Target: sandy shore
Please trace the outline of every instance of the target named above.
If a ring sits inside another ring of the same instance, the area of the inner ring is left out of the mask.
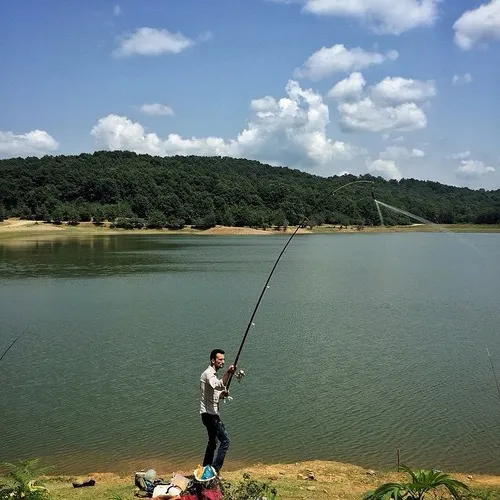
[[[240,235],[265,235],[269,236],[276,235],[291,234],[297,226],[289,226],[286,231],[270,229],[265,230],[246,227],[236,227],[218,226],[205,230],[198,230],[187,227],[181,230],[154,229],[127,230],[110,228],[108,222],[101,226],[96,226],[92,223],[88,222],[81,223],[77,226],[69,226],[65,223],[57,225],[15,218],[10,218],[0,223],[0,240],[13,239],[49,239],[60,237],[111,235],[125,234],[130,235],[158,234],[163,235]],[[298,234],[339,234],[352,233],[356,234],[371,233],[416,232],[435,232],[439,231],[462,232],[500,232],[500,225],[429,225],[415,224],[410,226],[374,227],[366,227],[329,225],[300,229]]]

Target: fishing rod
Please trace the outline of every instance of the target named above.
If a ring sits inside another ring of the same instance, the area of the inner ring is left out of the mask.
[[[28,331],[29,327],[28,327],[16,338],[15,339],[3,353],[1,357],[0,358],[0,363],[7,353],[20,338]]]
[[[297,226],[284,246],[274,264],[265,282],[246,328],[243,338],[241,342],[233,365],[237,366],[240,355],[251,327],[254,325],[253,321],[266,291],[269,287],[269,283],[280,260],[285,251],[300,228],[302,228],[307,220],[312,216],[325,201],[339,191],[354,184],[364,183],[368,183],[372,184],[372,188],[371,195],[375,201],[374,186],[374,181],[362,180],[358,180],[345,184],[334,190],[328,193],[315,205],[313,207],[309,215],[304,217],[302,221]],[[234,373],[230,373],[226,387],[228,390]],[[237,379],[239,380],[244,376],[244,372],[240,370],[236,375]]]

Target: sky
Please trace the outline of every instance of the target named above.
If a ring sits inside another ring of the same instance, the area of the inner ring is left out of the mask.
[[[128,150],[155,155],[208,155],[241,157],[289,167],[326,177],[346,173],[379,175],[387,179],[414,178],[473,188],[500,189],[500,1],[452,0],[116,0],[0,0],[0,158],[70,154],[107,150]]]

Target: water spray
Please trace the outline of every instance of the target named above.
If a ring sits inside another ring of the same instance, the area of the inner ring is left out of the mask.
[[[285,251],[300,228],[304,227],[304,225],[315,212],[323,205],[325,201],[339,191],[351,185],[362,183],[368,183],[372,184],[372,196],[376,203],[374,191],[374,181],[362,180],[358,180],[345,184],[330,192],[319,201],[311,210],[309,215],[304,217],[302,221],[297,226],[284,246],[277,258],[268,276],[262,289],[248,323],[241,342],[233,365],[237,366],[240,355],[251,327],[256,325],[253,321],[256,315],[266,290],[269,289],[269,283],[279,262]],[[241,369],[240,371],[234,374],[239,382],[245,374]],[[226,388],[229,389],[233,374],[230,373]]]
[[[14,340],[4,352],[0,358],[0,362],[1,362],[7,353],[20,338],[28,331],[29,327],[26,329],[16,338]]]

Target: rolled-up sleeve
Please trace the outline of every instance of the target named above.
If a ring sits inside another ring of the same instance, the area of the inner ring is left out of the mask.
[[[221,379],[218,379],[215,373],[211,374],[207,374],[207,382],[213,390],[218,390],[222,391],[226,389],[226,388]]]

